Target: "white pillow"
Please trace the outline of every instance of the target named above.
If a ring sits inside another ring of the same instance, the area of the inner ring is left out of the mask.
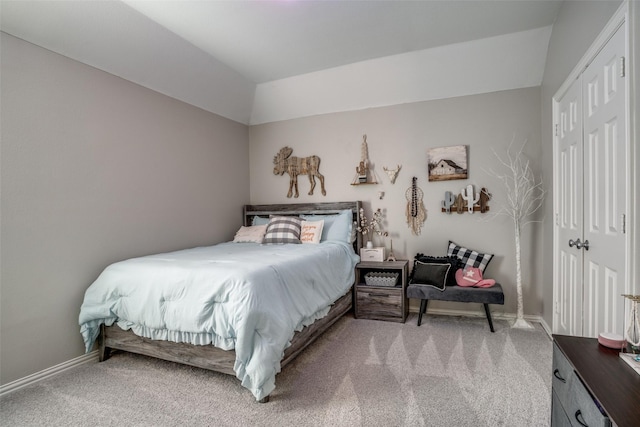
[[[239,230],[236,233],[233,242],[238,243],[262,243],[267,229],[268,225],[264,225],[248,226],[241,226]]]
[[[321,238],[324,225],[324,220],[314,221],[308,221],[306,220],[302,222],[301,228],[300,241],[304,244],[316,244],[320,243]]]

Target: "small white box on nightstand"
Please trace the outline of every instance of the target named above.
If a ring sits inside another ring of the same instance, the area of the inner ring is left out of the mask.
[[[385,247],[376,247],[374,248],[361,248],[360,253],[361,261],[365,261],[384,262],[384,257]]]

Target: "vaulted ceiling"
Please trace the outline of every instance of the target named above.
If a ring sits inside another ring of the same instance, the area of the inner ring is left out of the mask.
[[[271,101],[255,97],[275,96],[281,103],[283,93],[301,83],[314,85],[326,73],[331,76],[331,84],[340,86],[341,69],[348,74],[356,64],[367,63],[371,70],[398,67],[402,65],[432,69],[435,61],[443,66],[456,58],[456,67],[466,67],[460,55],[473,57],[475,43],[486,39],[503,47],[505,55],[528,55],[533,49],[538,67],[533,79],[530,70],[508,70],[527,75],[527,81],[508,83],[517,87],[534,84],[542,78],[550,29],[561,5],[560,0],[462,1],[316,1],[312,0],[250,1],[162,1],[116,0],[94,1],[21,1],[1,0],[1,31],[71,58],[242,123],[263,122],[294,117],[291,112],[272,117],[255,111],[255,102],[267,103],[260,108],[269,108]],[[483,53],[497,70],[504,66],[503,62]],[[319,108],[306,114],[326,113],[322,108],[341,108],[333,106]],[[484,42],[477,49],[491,51],[491,47]]]

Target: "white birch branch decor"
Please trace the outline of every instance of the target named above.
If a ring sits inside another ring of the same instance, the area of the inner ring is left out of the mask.
[[[518,328],[533,329],[532,325],[524,319],[523,308],[522,274],[521,257],[521,228],[533,222],[541,222],[530,218],[543,204],[545,193],[542,181],[536,178],[523,152],[526,145],[526,140],[517,151],[513,150],[513,139],[507,148],[506,155],[502,157],[492,150],[501,167],[501,172],[489,170],[490,174],[499,179],[504,185],[506,192],[506,199],[495,215],[505,215],[513,220],[514,230],[516,266],[517,308],[516,320],[511,327]]]

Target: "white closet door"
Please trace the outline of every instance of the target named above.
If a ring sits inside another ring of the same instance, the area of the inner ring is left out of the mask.
[[[557,266],[554,290],[556,305],[556,316],[555,333],[567,335],[582,335],[582,289],[583,257],[582,251],[569,244],[582,237],[583,223],[583,155],[582,112],[582,79],[578,78],[559,102],[557,122],[556,182],[556,260]]]
[[[624,300],[621,296],[624,292],[626,277],[625,237],[623,231],[623,216],[626,211],[627,172],[625,155],[627,144],[625,107],[626,79],[621,73],[621,59],[624,55],[625,39],[624,29],[620,27],[583,73],[584,129],[584,241],[588,241],[588,249],[583,247],[584,259],[584,299],[583,336],[596,337],[601,331],[623,333]]]

